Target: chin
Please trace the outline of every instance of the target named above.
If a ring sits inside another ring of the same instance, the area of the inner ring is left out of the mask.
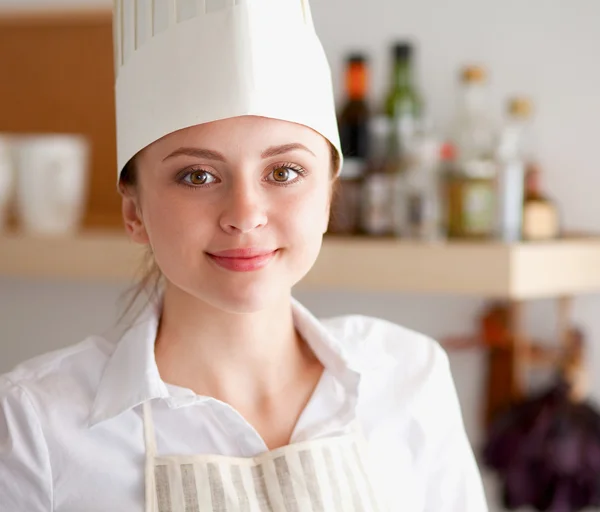
[[[273,307],[274,304],[279,304],[283,299],[291,297],[291,288],[284,289],[280,288],[274,291],[273,287],[267,288],[258,286],[256,287],[250,287],[227,290],[222,289],[216,294],[211,297],[210,301],[214,307],[230,313],[243,314],[247,314],[259,312]]]
[[[210,308],[233,314],[249,314],[267,310],[277,311],[282,303],[290,300],[293,286],[309,272],[313,258],[305,258],[301,261],[295,261],[293,265],[284,266],[283,270],[276,267],[263,269],[256,272],[238,273],[229,272],[225,273],[209,268],[195,274],[193,278],[188,274],[175,271],[171,275],[174,279],[166,279],[175,289],[205,304]]]

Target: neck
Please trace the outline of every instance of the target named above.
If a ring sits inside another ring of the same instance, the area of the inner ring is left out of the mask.
[[[403,88],[407,88],[411,86],[411,75],[410,62],[407,60],[398,60],[395,64],[393,79],[394,81],[392,86],[396,89]]]
[[[480,84],[468,84],[463,87],[462,102],[462,109],[469,115],[476,115],[486,113],[486,90],[484,86]]]
[[[233,313],[224,311],[194,297],[171,285],[167,285],[164,295],[163,308],[155,348],[157,364],[162,377],[166,382],[188,388],[200,395],[210,396],[231,404],[246,407],[270,401],[272,395],[297,379],[316,359],[296,332],[292,319],[291,297],[273,304],[261,311],[249,313]]]

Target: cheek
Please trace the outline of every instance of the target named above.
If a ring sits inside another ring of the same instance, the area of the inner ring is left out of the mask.
[[[155,197],[144,216],[148,235],[156,263],[167,280],[180,288],[193,293],[203,287],[196,281],[200,274],[202,252],[205,248],[207,241],[211,239],[215,231],[212,227],[212,220],[202,213],[203,209],[194,198],[193,193],[189,195],[183,194],[161,194],[161,198]]]
[[[330,200],[328,188],[323,187],[319,187],[299,195],[290,199],[284,214],[286,221],[291,224],[289,232],[301,234],[305,237],[321,236],[323,227],[327,225]]]
[[[215,209],[206,201],[201,201],[194,191],[181,190],[174,187],[165,188],[149,195],[143,205],[143,218],[150,231],[164,231],[166,235],[170,233],[177,234],[198,226],[202,225],[204,220]]]
[[[202,240],[208,236],[209,220],[199,207],[198,200],[191,194],[172,193],[166,189],[161,192],[150,196],[143,206],[143,217],[150,242],[157,262],[165,274],[172,272],[173,268],[179,268],[186,259],[192,257],[189,253],[197,251],[198,240]],[[207,212],[212,211],[208,207]]]
[[[298,281],[308,272],[315,262],[321,249],[323,234],[327,227],[328,221],[328,213],[329,195],[328,190],[325,186],[322,191],[315,190],[314,193],[308,194],[296,199],[282,214],[286,224],[276,231],[285,235],[284,242],[290,250],[288,254],[290,265],[290,271],[293,267],[294,281]]]
[[[151,241],[161,241],[165,236],[169,237],[176,233],[180,225],[180,220],[183,216],[181,210],[181,206],[167,197],[167,195],[155,194],[149,194],[146,201],[142,205],[144,222]]]

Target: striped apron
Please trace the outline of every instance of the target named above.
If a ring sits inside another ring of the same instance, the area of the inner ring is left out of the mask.
[[[357,430],[350,434],[293,444],[249,458],[239,458],[216,455],[158,456],[150,402],[143,404],[146,446],[146,512],[382,512],[386,509],[378,502],[368,477],[363,458],[364,440]]]

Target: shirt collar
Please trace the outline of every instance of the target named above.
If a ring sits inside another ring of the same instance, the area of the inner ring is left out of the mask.
[[[145,309],[133,326],[129,328],[118,343],[106,366],[98,388],[89,421],[90,427],[117,416],[147,401],[158,398],[169,400],[175,400],[159,373],[155,358],[154,349],[160,315],[160,305],[151,302]],[[357,397],[362,369],[356,358],[351,358],[340,341],[331,334],[321,322],[296,300],[292,299],[293,320],[297,329],[326,369],[340,382],[347,392]],[[185,401],[190,402],[190,396],[178,397]],[[195,397],[195,401],[204,397]]]

